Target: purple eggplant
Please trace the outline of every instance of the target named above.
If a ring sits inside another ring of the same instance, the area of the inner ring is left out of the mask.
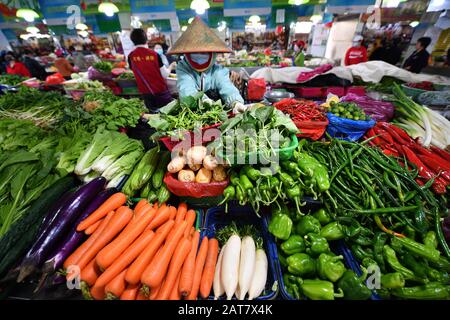
[[[73,195],[73,191],[67,191],[58,201],[58,202],[53,205],[52,209],[50,209],[49,213],[45,216],[42,222],[38,233],[39,235],[44,234],[44,232],[51,224],[54,220],[58,218],[68,201],[71,197]]]
[[[99,193],[104,188],[106,181],[104,177],[99,177],[76,190],[68,200],[57,219],[55,219],[39,238],[28,252],[22,263],[21,270],[17,281],[20,282],[24,279],[42,264],[55,247],[67,233],[81,214],[85,208]]]
[[[87,217],[93,212],[112,195],[118,192],[118,190],[114,188],[109,188],[99,193],[95,199],[91,202],[73,225],[65,240],[60,243],[56,249],[45,262],[42,271],[45,273],[52,272],[56,271],[61,268],[64,262],[74,250],[78,247],[85,237],[84,232],[77,232],[76,228],[79,223]]]

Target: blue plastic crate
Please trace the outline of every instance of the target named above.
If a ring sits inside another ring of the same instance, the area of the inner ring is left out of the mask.
[[[225,214],[225,208],[222,206],[207,209],[201,234],[201,238],[206,236],[209,238],[214,237],[217,230],[219,230],[233,221],[239,226],[248,225],[248,224],[253,225],[261,232],[260,236],[263,238],[264,246],[268,261],[268,274],[266,287],[261,296],[260,296],[254,300],[271,300],[276,298],[278,293],[277,274],[275,263],[276,254],[273,250],[274,247],[273,238],[268,231],[267,227],[263,219],[259,218],[251,208],[246,206],[232,206],[228,208],[228,212]],[[210,295],[209,299],[214,299],[214,297]],[[275,292],[272,288],[276,288]],[[221,300],[225,299],[223,296]]]
[[[356,259],[353,255],[351,251],[345,244],[343,240],[340,240],[338,243],[337,249],[339,253],[340,254],[344,256],[344,258],[346,265],[348,265],[350,269],[354,271],[358,276],[362,275],[362,271],[360,265]],[[373,293],[371,299],[372,300],[382,300],[379,296],[379,295],[374,292]]]

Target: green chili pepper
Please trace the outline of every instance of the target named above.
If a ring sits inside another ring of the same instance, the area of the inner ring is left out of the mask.
[[[313,178],[318,188],[321,192],[327,191],[330,187],[330,182],[328,174],[326,167],[319,163],[318,162],[314,171],[314,175]]]
[[[230,176],[230,180],[233,186],[238,186],[239,184],[239,175],[235,172],[233,170]]]
[[[293,223],[289,216],[285,214],[272,214],[272,218],[269,224],[268,228],[270,233],[271,233],[277,238],[282,240],[286,240],[290,237]]]
[[[394,272],[394,273],[383,274],[381,277],[381,286],[388,289],[403,288],[405,285],[405,280],[402,274],[398,272]]]
[[[427,271],[428,267],[422,261],[422,263],[417,260],[412,254],[408,253],[406,254],[405,254],[401,257],[401,261],[403,265],[413,271],[416,276],[425,280],[426,280],[428,276],[428,272]]]
[[[438,261],[440,256],[440,252],[436,249],[431,248],[406,237],[396,237],[397,240],[402,243],[403,247],[409,251],[430,261]]]
[[[286,241],[282,243],[280,247],[285,254],[290,255],[297,253],[301,253],[305,251],[306,248],[304,240],[302,236],[298,235],[291,235]]]
[[[326,225],[331,222],[331,217],[327,211],[325,209],[321,208],[312,215],[320,222],[322,226]]]
[[[429,229],[429,224],[427,218],[426,220],[426,215],[423,209],[423,206],[420,197],[416,197],[415,201],[416,205],[419,208],[415,211],[414,216],[414,223],[417,229],[423,234]]]
[[[294,185],[295,183],[291,176],[288,174],[284,172],[282,172],[279,174],[281,182],[287,187],[290,187]]]
[[[382,232],[378,232],[375,236],[373,248],[374,254],[374,258],[380,268],[380,269],[383,273],[385,269],[385,261],[383,255],[383,247],[387,240],[387,234]]]
[[[309,244],[309,247],[306,252],[311,254],[311,256],[316,257],[320,255],[322,253],[326,253],[330,252],[330,248],[327,240],[323,237],[317,234],[313,233],[308,233],[305,237],[305,241],[308,246]]]
[[[307,215],[302,217],[301,217],[295,229],[297,234],[304,236],[309,233],[320,233],[321,226],[319,221],[315,218],[313,216]]]
[[[229,186],[225,188],[223,194],[225,198],[223,201],[224,202],[228,201],[229,199],[233,199],[235,197],[236,193],[235,187],[233,185],[229,185]]]
[[[316,268],[314,260],[306,253],[297,253],[290,256],[286,259],[288,266],[288,271],[293,274],[299,276],[311,276],[315,274]]]
[[[241,172],[240,176],[239,177],[239,183],[241,187],[245,190],[252,190],[254,187],[252,183],[246,175]]]
[[[321,279],[330,281],[335,282],[342,276],[346,269],[342,261],[343,257],[342,255],[338,256],[334,256],[326,253],[321,253],[316,263],[317,274]]]
[[[242,188],[241,186],[237,185],[236,188],[236,194],[237,200],[238,200],[240,205],[245,205],[246,201],[246,197],[245,193]]]
[[[433,281],[439,282],[441,283],[448,284],[449,282],[449,275],[448,273],[444,271],[444,272],[428,267],[427,270],[427,274],[429,278]]]
[[[320,280],[308,280],[310,279],[301,281],[300,287],[304,295],[308,298],[312,300],[333,300],[336,298],[342,298],[344,293],[340,289],[336,294],[334,291],[334,287],[332,282]]]
[[[416,237],[416,231],[410,227],[408,226],[406,226],[403,231],[402,233],[407,237],[411,239],[415,239]]]
[[[372,266],[372,267],[374,266],[378,266],[377,262],[374,259],[367,257],[362,260],[362,266],[366,268],[368,268]]]
[[[445,270],[446,272],[450,272],[450,261],[448,260],[444,257],[440,257],[438,261],[436,262],[430,262],[431,265],[441,270]]]
[[[338,240],[344,238],[344,234],[342,226],[337,222],[332,222],[322,227],[324,228],[320,231],[320,235],[329,241],[336,240]]]
[[[364,282],[367,276],[367,271],[362,267],[363,273],[359,278],[354,271],[350,270],[346,270],[341,278],[338,282],[338,287],[343,290],[345,300],[366,300],[371,297],[372,293],[367,287]]]
[[[242,170],[244,170],[245,175],[251,180],[256,181],[261,177],[261,172],[258,170],[248,165],[245,165]]]
[[[373,258],[373,254],[370,253],[369,248],[368,247],[365,251],[360,245],[354,244],[351,247],[352,254],[354,255],[357,260],[361,261],[365,258]]]
[[[286,268],[287,270],[288,265],[286,259],[287,258],[280,253],[278,253],[278,258],[280,262],[281,267]]]
[[[384,256],[387,262],[393,270],[402,274],[406,280],[418,280],[418,278],[414,273],[414,272],[407,268],[402,265],[401,264],[398,259],[395,252],[390,246],[386,245],[384,245],[383,250]]]
[[[425,236],[423,240],[424,245],[428,247],[433,249],[437,249],[438,245],[436,234],[434,231],[428,231]]]
[[[399,288],[391,290],[391,294],[399,298],[409,299],[426,300],[441,300],[448,299],[450,295],[450,286],[441,284],[441,283],[434,282],[430,283],[420,286]]]
[[[373,239],[370,237],[365,236],[361,235],[358,235],[360,236],[354,238],[353,241],[358,244],[362,246],[371,246],[373,243]]]

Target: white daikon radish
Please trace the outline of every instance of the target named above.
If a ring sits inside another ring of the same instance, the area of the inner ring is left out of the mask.
[[[224,294],[224,289],[221,280],[221,273],[222,267],[221,269],[223,259],[223,255],[225,247],[226,246],[223,246],[219,254],[215,270],[213,283],[214,299],[216,300],[221,296]]]
[[[222,284],[228,300],[232,300],[231,299],[237,289],[239,276],[239,266],[241,243],[241,238],[236,234],[232,234],[226,243],[223,256],[221,275]]]
[[[268,268],[268,262],[266,254],[264,250],[259,247],[256,251],[256,255],[255,268],[252,280],[248,294],[249,294],[248,300],[251,300],[260,296],[265,287],[267,278]]]
[[[238,297],[239,300],[244,300],[245,297],[250,288],[250,287],[255,269],[255,256],[256,252],[255,243],[251,236],[245,236],[242,240],[240,255],[239,276],[239,282],[240,294]]]
[[[235,294],[236,299],[240,300],[239,299],[241,290],[240,292],[240,290],[239,283],[236,289]]]

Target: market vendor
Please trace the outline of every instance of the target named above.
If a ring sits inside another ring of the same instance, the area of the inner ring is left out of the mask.
[[[22,76],[23,77],[30,78],[31,74],[25,65],[17,60],[13,55],[9,54],[5,55],[6,66],[6,70],[7,74],[18,75]]]
[[[367,54],[367,50],[362,44],[363,40],[364,40],[362,36],[360,35],[356,35],[353,40],[352,47],[348,49],[345,56],[345,60],[344,62],[346,66],[353,65],[368,61]]]
[[[294,65],[298,67],[304,67],[304,60],[305,56],[304,54],[305,42],[301,40],[298,40],[294,45]]]
[[[216,53],[226,53],[231,51],[221,39],[208,27],[204,23],[199,17],[196,17],[188,28],[168,52],[170,54],[184,54],[184,59],[177,64],[177,85],[180,97],[192,96],[201,91],[205,92],[206,96],[212,100],[216,100],[220,99],[232,108],[235,113],[242,112],[245,110],[244,101],[238,90],[232,83],[229,77],[229,70],[222,66],[215,63],[216,59]]]
[[[416,73],[420,73],[422,69],[428,66],[429,59],[430,55],[426,49],[431,42],[431,38],[427,37],[422,37],[417,40],[415,48],[417,49],[406,59],[404,63],[403,68],[411,72]]]

